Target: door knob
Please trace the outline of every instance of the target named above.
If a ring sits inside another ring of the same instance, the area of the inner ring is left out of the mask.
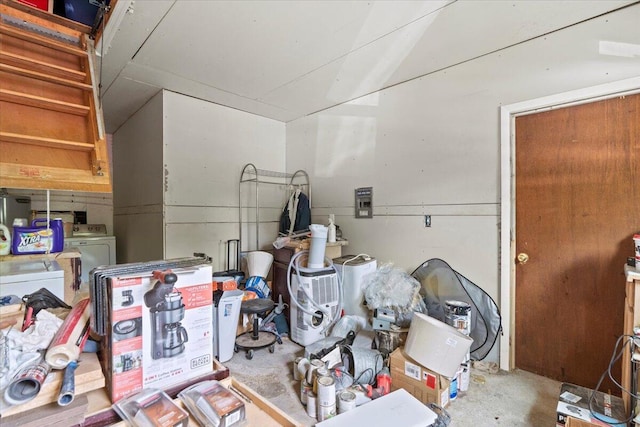
[[[520,264],[526,264],[529,259],[529,255],[525,253],[520,253],[519,255],[518,253],[517,259]]]

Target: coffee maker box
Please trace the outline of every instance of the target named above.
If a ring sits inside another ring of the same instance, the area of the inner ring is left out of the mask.
[[[108,393],[113,403],[121,399],[134,394],[145,388],[165,389],[182,384],[209,374],[214,370],[212,300],[212,268],[209,264],[194,267],[171,269],[178,279],[172,284],[174,277],[166,275],[162,281],[150,271],[143,274],[110,278],[110,316],[109,329],[102,357]]]

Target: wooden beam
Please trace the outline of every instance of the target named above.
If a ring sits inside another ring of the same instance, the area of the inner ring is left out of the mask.
[[[93,85],[61,78],[30,70],[0,63],[0,71],[4,71],[10,73],[40,80],[62,85],[88,91],[93,91]]]
[[[86,105],[75,104],[48,98],[40,97],[23,93],[8,90],[0,89],[0,101],[10,102],[59,112],[83,116],[88,116],[90,112],[90,107]]]
[[[0,132],[0,141],[42,146],[46,147],[67,149],[68,150],[84,151],[89,152],[94,150],[95,148],[94,144],[83,142],[61,140],[57,139],[40,137],[28,135],[5,132]]]
[[[90,33],[91,29],[89,26],[66,18],[61,16],[49,13],[44,11],[13,0],[0,0],[0,4],[6,9],[11,10],[11,14],[14,15],[19,16],[31,22],[35,22],[45,26],[51,25],[55,25],[69,30],[69,33],[82,33],[86,34]]]
[[[75,55],[81,57],[86,56],[86,51],[76,46],[57,41],[24,29],[15,28],[5,24],[0,24],[0,34],[10,36],[59,51]]]
[[[0,51],[0,62],[18,68],[29,69],[40,73],[74,81],[85,82],[87,77],[87,73],[81,70],[68,68],[30,58],[28,57],[7,52]]]
[[[0,162],[0,174],[2,185],[8,188],[31,189],[69,190],[80,191],[110,193],[112,189],[109,175],[101,176],[95,175],[89,170],[84,170],[38,166],[23,165],[6,163]]]

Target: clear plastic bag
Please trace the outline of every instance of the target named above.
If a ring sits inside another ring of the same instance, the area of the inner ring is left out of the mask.
[[[389,308],[394,310],[396,315],[396,324],[401,327],[408,327],[413,316],[413,312],[417,311],[426,314],[426,307],[420,295],[421,284],[414,278],[403,270],[396,268],[391,264],[386,264],[364,277],[364,294],[367,305],[370,310],[385,308]]]
[[[119,401],[112,406],[116,413],[124,420],[134,427],[187,427],[189,422],[189,414],[173,402],[173,401],[166,393],[161,390],[155,389],[145,389],[134,395]]]
[[[214,380],[203,381],[188,387],[180,392],[178,396],[189,411],[200,424],[205,427],[224,427],[239,426],[245,424],[246,412],[245,405],[237,396],[218,381]]]

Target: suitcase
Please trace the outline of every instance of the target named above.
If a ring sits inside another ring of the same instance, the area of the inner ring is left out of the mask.
[[[239,239],[231,239],[227,241],[227,270],[213,273],[213,277],[222,277],[220,278],[230,277],[234,278],[238,286],[243,282],[245,277],[245,273],[241,270],[239,265],[240,261],[240,243]],[[232,262],[232,249],[235,248],[235,258]]]

